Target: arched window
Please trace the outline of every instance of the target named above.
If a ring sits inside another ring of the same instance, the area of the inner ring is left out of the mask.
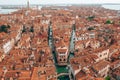
[[[66,59],[63,60],[66,61]]]
[[[62,61],[62,59],[59,60]]]

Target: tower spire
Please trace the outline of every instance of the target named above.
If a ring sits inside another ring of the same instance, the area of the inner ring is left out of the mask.
[[[29,10],[29,0],[27,0],[27,7]]]

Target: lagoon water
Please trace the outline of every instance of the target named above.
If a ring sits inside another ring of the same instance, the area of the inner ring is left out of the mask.
[[[120,5],[103,5],[101,6],[107,9],[118,10],[120,10]]]
[[[18,10],[16,9],[0,9],[0,14],[7,14],[13,12]]]
[[[2,9],[0,6],[0,14],[8,14],[12,12],[19,10],[17,9]],[[39,6],[38,9],[41,9],[42,7],[43,6]]]
[[[120,10],[120,5],[102,5],[102,7],[109,9],[116,10]],[[13,12],[18,10],[16,9],[1,9],[0,7],[0,14],[7,14]],[[40,6],[40,8],[41,8],[41,7]]]

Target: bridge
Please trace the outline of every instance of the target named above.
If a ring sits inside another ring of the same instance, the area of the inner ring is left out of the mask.
[[[57,75],[57,77],[65,75],[63,76],[69,76],[69,73],[61,73]]]

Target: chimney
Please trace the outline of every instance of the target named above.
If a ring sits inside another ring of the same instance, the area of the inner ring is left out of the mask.
[[[91,72],[89,70],[87,67],[83,67],[83,71],[87,74]]]
[[[38,72],[38,77],[40,77],[41,73],[40,69],[40,65],[38,68],[37,74]]]

